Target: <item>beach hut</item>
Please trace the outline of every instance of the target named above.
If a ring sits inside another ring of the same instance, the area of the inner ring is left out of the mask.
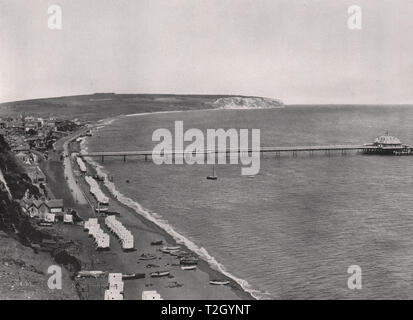
[[[142,300],[163,300],[160,294],[155,290],[150,290],[152,291],[143,291],[142,294]]]
[[[110,239],[108,235],[104,234],[98,236],[94,239],[96,239],[96,243],[97,249],[109,249],[110,247]]]
[[[115,290],[121,293],[123,292],[124,288],[124,283],[122,279],[122,273],[109,273],[108,278],[108,284],[109,290]]]
[[[123,300],[123,294],[116,290],[110,289],[106,290],[105,291],[104,300]]]
[[[109,249],[110,247],[110,239],[109,235],[104,232],[100,227],[100,226],[97,221],[97,218],[90,218],[89,220],[85,222],[84,227],[84,231],[88,231],[88,235],[94,238],[94,241],[96,245],[98,250],[105,249]]]
[[[87,231],[88,231],[91,226],[95,226],[99,223],[98,222],[97,218],[89,218],[84,224],[84,230]]]
[[[109,230],[115,234],[118,238],[122,246],[123,251],[124,250],[130,250],[134,248],[134,238],[131,232],[124,227],[120,221],[116,220],[115,216],[109,216],[105,218],[105,223]]]
[[[108,276],[108,281],[109,285],[111,283],[117,283],[122,282],[122,273],[109,273]]]
[[[120,282],[116,283],[109,283],[109,290],[115,290],[121,293],[123,293],[124,289],[124,282]]]
[[[44,221],[54,223],[55,221],[55,214],[49,213],[44,216]]]
[[[73,224],[73,215],[69,214],[64,214],[63,221],[66,224]]]
[[[134,248],[134,240],[133,236],[129,236],[127,237],[122,239],[122,249],[125,250],[130,250]]]
[[[87,172],[87,168],[83,160],[79,157],[78,158],[77,156],[76,161],[79,167],[81,173],[85,174]]]
[[[95,225],[93,225],[93,224],[89,226],[88,231],[89,236],[95,236],[97,234],[99,226]]]
[[[86,176],[85,179],[89,186],[89,191],[95,198],[98,204],[96,208],[97,211],[102,211],[100,212],[106,211],[108,210],[109,202],[109,198],[105,196],[105,195],[101,190],[96,180],[89,176]]]

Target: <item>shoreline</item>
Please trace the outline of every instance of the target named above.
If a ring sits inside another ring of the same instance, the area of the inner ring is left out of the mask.
[[[229,290],[234,294],[234,298],[225,294],[223,299],[232,299],[253,300],[259,298],[252,296],[254,295],[239,284],[245,280],[238,279],[225,270],[218,270],[211,265],[205,258],[201,256],[194,250],[190,249],[186,243],[179,241],[171,234],[161,226],[142,213],[137,212],[140,208],[134,208],[124,203],[117,198],[120,196],[128,199],[134,203],[139,204],[132,199],[130,199],[119,192],[113,184],[113,187],[118,194],[114,195],[111,189],[106,183],[110,183],[105,172],[99,172],[102,167],[91,159],[85,159],[89,168],[93,173],[97,173],[106,177],[104,183],[99,183],[104,191],[108,193],[112,204],[115,201],[122,209],[130,214],[142,224],[146,226],[148,230],[151,234],[165,239],[165,244],[172,245],[180,245],[185,251],[194,253],[199,259],[198,270],[206,274],[209,279],[219,278],[227,280],[231,283],[227,286],[223,286],[220,288]],[[125,115],[121,115],[114,117],[99,120],[91,126],[91,130],[98,130],[107,125],[123,117],[140,116],[161,113],[174,113],[185,112],[177,110],[178,111],[164,111],[148,113],[141,113]],[[70,163],[70,155],[69,144],[82,134],[83,129],[67,138],[63,145],[63,152],[67,152]],[[218,269],[222,266],[211,256],[216,263]],[[83,150],[82,144],[86,141],[84,139],[79,148]],[[69,166],[73,175],[73,165]],[[218,287],[212,287],[211,290],[218,290]],[[215,110],[217,109],[206,109],[201,111]],[[213,294],[210,298],[217,299]],[[76,184],[76,187],[81,189],[83,188]],[[179,295],[173,298],[174,299],[179,299]],[[85,189],[81,192],[85,195]],[[66,164],[63,169],[66,170]],[[208,282],[207,286],[211,286]],[[148,241],[148,246],[150,246]]]
[[[143,224],[154,233],[165,239],[165,245],[172,246],[179,246],[185,251],[190,252],[199,257],[199,262],[197,268],[202,271],[208,274],[212,280],[215,278],[224,279],[230,281],[230,285],[229,286],[234,293],[241,299],[246,300],[256,299],[250,293],[246,291],[233,279],[227,276],[220,271],[212,268],[207,261],[206,261],[195,252],[188,248],[185,244],[181,243],[176,240],[164,229],[135,211],[135,210],[127,206],[117,199],[115,199],[113,195],[105,185],[100,183],[100,184],[109,195],[110,201],[115,201],[122,207],[129,212]],[[90,167],[91,165],[89,162],[88,164]]]

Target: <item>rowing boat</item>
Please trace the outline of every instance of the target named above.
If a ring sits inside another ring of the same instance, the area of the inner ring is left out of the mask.
[[[210,284],[213,285],[228,285],[230,282],[226,280],[210,280]]]
[[[142,254],[139,259],[142,260],[153,260],[157,258],[155,255],[147,254]]]
[[[145,278],[145,274],[143,273],[132,273],[130,274],[123,274],[122,277],[123,280],[127,280],[140,279]]]
[[[170,253],[181,249],[180,248],[179,246],[171,246],[169,247],[167,246],[162,248],[159,250],[165,253]]]
[[[194,270],[198,267],[195,265],[182,265],[181,268],[183,270]]]
[[[170,271],[158,271],[150,273],[150,276],[154,278],[159,277],[164,277],[169,275],[170,273]]]

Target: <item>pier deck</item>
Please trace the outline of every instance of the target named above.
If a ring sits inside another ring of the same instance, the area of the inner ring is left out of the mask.
[[[258,150],[250,148],[248,149],[232,149],[228,148],[226,149],[206,150],[201,153],[205,155],[218,154],[227,153],[225,154],[236,153],[256,152],[265,153],[274,153],[279,156],[282,153],[290,153],[295,155],[299,152],[308,152],[312,154],[315,152],[326,152],[327,154],[333,151],[337,151],[343,153],[347,151],[359,151],[367,153],[373,153],[381,150],[386,151],[386,148],[381,148],[377,146],[367,145],[325,145],[323,146],[296,146],[274,147],[262,147]],[[141,151],[109,151],[89,152],[81,153],[80,157],[99,157],[103,162],[105,157],[123,157],[125,161],[127,156],[144,157],[146,160],[153,155],[179,155],[192,154],[192,152],[188,152],[184,150],[173,150],[160,153],[155,153],[151,150],[143,150]],[[407,150],[410,154],[413,148],[405,145],[404,146],[391,148],[391,150],[399,151],[403,151]]]

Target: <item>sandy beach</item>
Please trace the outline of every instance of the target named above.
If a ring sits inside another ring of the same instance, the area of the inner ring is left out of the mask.
[[[124,252],[118,240],[114,235],[110,233],[110,251],[96,251],[92,240],[80,225],[72,225],[56,224],[54,228],[56,233],[63,238],[76,243],[76,249],[69,252],[81,262],[82,270],[98,270],[107,272],[136,273],[144,273],[146,278],[125,281],[124,299],[141,299],[143,290],[156,290],[165,299],[200,299],[204,300],[213,299],[252,299],[251,295],[247,293],[236,283],[219,272],[213,269],[204,261],[200,260],[196,270],[181,270],[178,258],[165,253],[160,252],[160,246],[152,246],[150,242],[162,240],[165,245],[177,245],[173,238],[158,226],[139,215],[132,209],[125,206],[112,197],[104,185],[100,183],[102,189],[110,199],[110,210],[118,213],[117,218],[134,235],[135,251]],[[56,152],[49,160],[41,159],[41,166],[47,176],[50,189],[59,197],[75,209],[80,217],[85,220],[92,217],[98,217],[101,227],[108,232],[104,224],[104,216],[98,216],[91,207],[94,203],[94,198],[89,194],[88,187],[70,156],[71,152],[78,151],[77,142],[72,142],[85,131],[82,130],[56,142]],[[81,299],[102,300],[107,283],[107,276],[98,279],[88,278],[75,279],[77,291]],[[162,278],[150,278],[150,272],[166,270],[170,271],[170,276]],[[226,286],[216,286],[208,284],[211,279],[226,279],[231,282]],[[147,261],[138,259],[143,254],[150,254],[157,257],[153,260]],[[92,175],[96,173],[88,163],[88,174]],[[62,187],[61,180],[63,175],[66,182]],[[60,154],[64,154],[64,161],[60,161]],[[181,246],[182,250],[189,251],[186,247]]]

